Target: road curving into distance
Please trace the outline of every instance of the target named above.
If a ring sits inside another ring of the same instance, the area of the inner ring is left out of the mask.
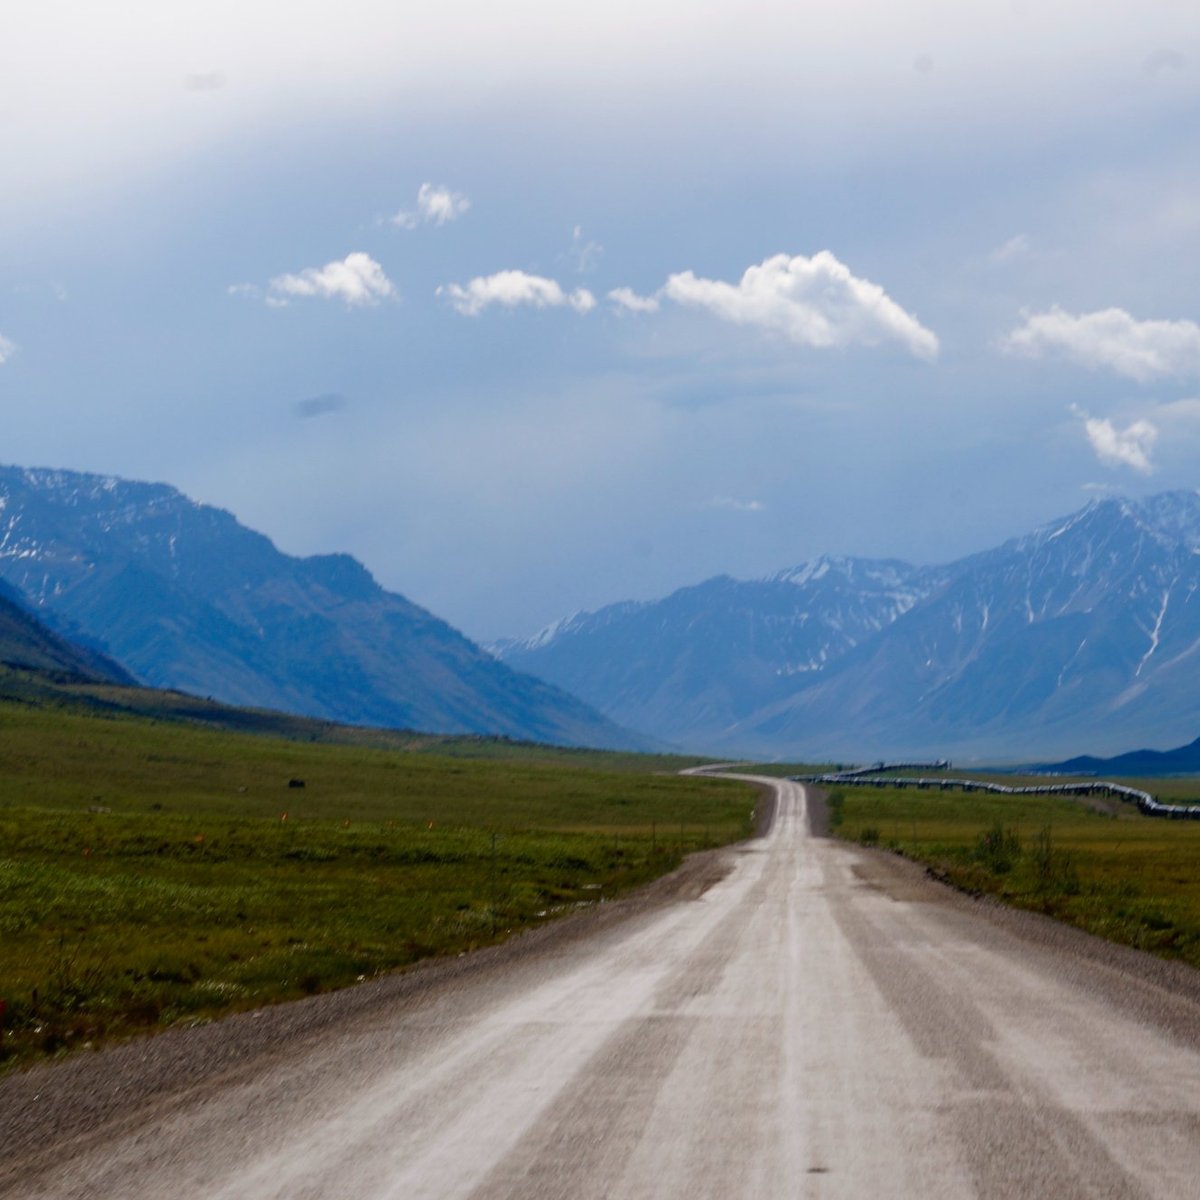
[[[366,1006],[334,996],[316,1000],[347,1006],[342,1018],[255,1052],[250,1044],[220,1069],[139,1104],[139,1058],[158,1051],[129,1047],[0,1081],[0,1196],[54,1198],[169,1197],[173,1200],[540,1198],[870,1198],[1185,1197],[1200,1192],[1200,975],[1093,939],[1055,923],[954,894],[905,862],[809,835],[804,787],[788,781],[756,780],[777,790],[776,816],[765,836],[722,852],[712,886],[690,898],[640,908],[579,938],[548,939],[531,951]],[[83,1128],[68,1117],[87,1076],[119,1079],[129,1106]],[[4,1123],[22,1132],[5,1165]],[[221,1025],[193,1032],[215,1047]],[[242,1038],[251,1018],[224,1024]],[[186,1034],[171,1053],[188,1054]]]

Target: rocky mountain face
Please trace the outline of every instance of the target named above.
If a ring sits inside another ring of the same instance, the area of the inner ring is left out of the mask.
[[[1109,753],[1141,745],[1172,745],[1195,737],[1200,719],[1200,494],[1176,491],[1138,502],[1109,498],[1000,547],[937,569],[829,558],[754,584],[717,579],[651,604],[623,605],[575,618],[529,641],[503,647],[504,658],[554,681],[571,679],[573,690],[611,716],[663,737],[720,752],[821,759],[940,753],[1025,761],[1087,750]]]
[[[505,666],[430,613],[380,586],[355,559],[341,554],[298,559],[282,553],[264,536],[242,526],[228,512],[195,503],[171,487],[61,471],[30,470],[0,467],[0,578],[21,592],[35,612],[104,643],[116,658],[146,684],[192,692],[235,704],[259,706],[346,722],[447,732],[480,732],[565,744],[624,746],[642,744],[573,696]]]

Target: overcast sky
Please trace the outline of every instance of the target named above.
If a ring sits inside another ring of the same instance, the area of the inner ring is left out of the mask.
[[[1135,494],[1200,485],[1200,10],[1192,0],[1083,0],[608,3],[180,2],[43,2],[5,15],[0,43],[0,460],[165,481],[232,512],[291,553],[351,551],[382,581],[479,638],[523,634],[576,609],[657,595],[720,572],[753,578],[826,552],[948,561],[1075,509],[1106,489]]]

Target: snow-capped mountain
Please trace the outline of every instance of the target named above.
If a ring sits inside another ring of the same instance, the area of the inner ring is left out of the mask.
[[[767,704],[792,696],[799,682],[818,676],[849,650],[886,627],[945,582],[943,570],[915,568],[901,562],[825,557],[766,579],[742,582],[723,576],[677,591],[661,601],[617,604],[566,619],[526,640],[495,644],[492,649],[507,662],[584,696],[603,712],[620,712],[624,722],[662,738],[700,747],[711,737],[721,737]]]
[[[348,722],[451,732],[485,732],[553,742],[594,745],[644,744],[561,690],[508,668],[431,614],[379,586],[364,567],[346,554],[292,558],[224,511],[192,501],[172,487],[76,473],[0,467],[0,578],[19,590],[38,613],[104,643],[118,660],[147,684],[184,690],[232,703],[265,707]]]
[[[1193,739],[1200,719],[1200,494],[1176,491],[1137,502],[1108,498],[996,548],[937,569],[824,558],[753,585],[718,579],[648,605],[595,633],[580,619],[536,649],[504,652],[507,659],[555,681],[571,678],[573,690],[614,718],[690,745],[735,752],[818,758],[933,752],[1024,760],[1088,750],[1105,754],[1141,745],[1172,745]],[[699,707],[696,696],[735,697],[721,706]],[[789,605],[777,589],[788,580],[796,590]]]

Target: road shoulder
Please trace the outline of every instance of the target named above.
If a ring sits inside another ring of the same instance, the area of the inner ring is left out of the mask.
[[[96,1140],[137,1126],[151,1113],[158,1115],[203,1093],[252,1076],[279,1060],[305,1052],[306,1046],[337,1028],[345,1029],[436,1001],[439,995],[471,987],[499,984],[523,968],[563,954],[594,938],[621,934],[622,928],[672,904],[694,901],[729,873],[741,843],[693,853],[675,870],[611,902],[603,902],[516,935],[505,942],[453,958],[431,959],[353,987],[235,1014],[219,1021],[190,1028],[177,1028],[91,1053],[81,1052],[62,1062],[43,1064],[0,1078],[0,1144],[5,1150],[0,1169],[0,1196],[17,1180]],[[774,790],[761,787],[755,829],[769,828],[774,809]]]

